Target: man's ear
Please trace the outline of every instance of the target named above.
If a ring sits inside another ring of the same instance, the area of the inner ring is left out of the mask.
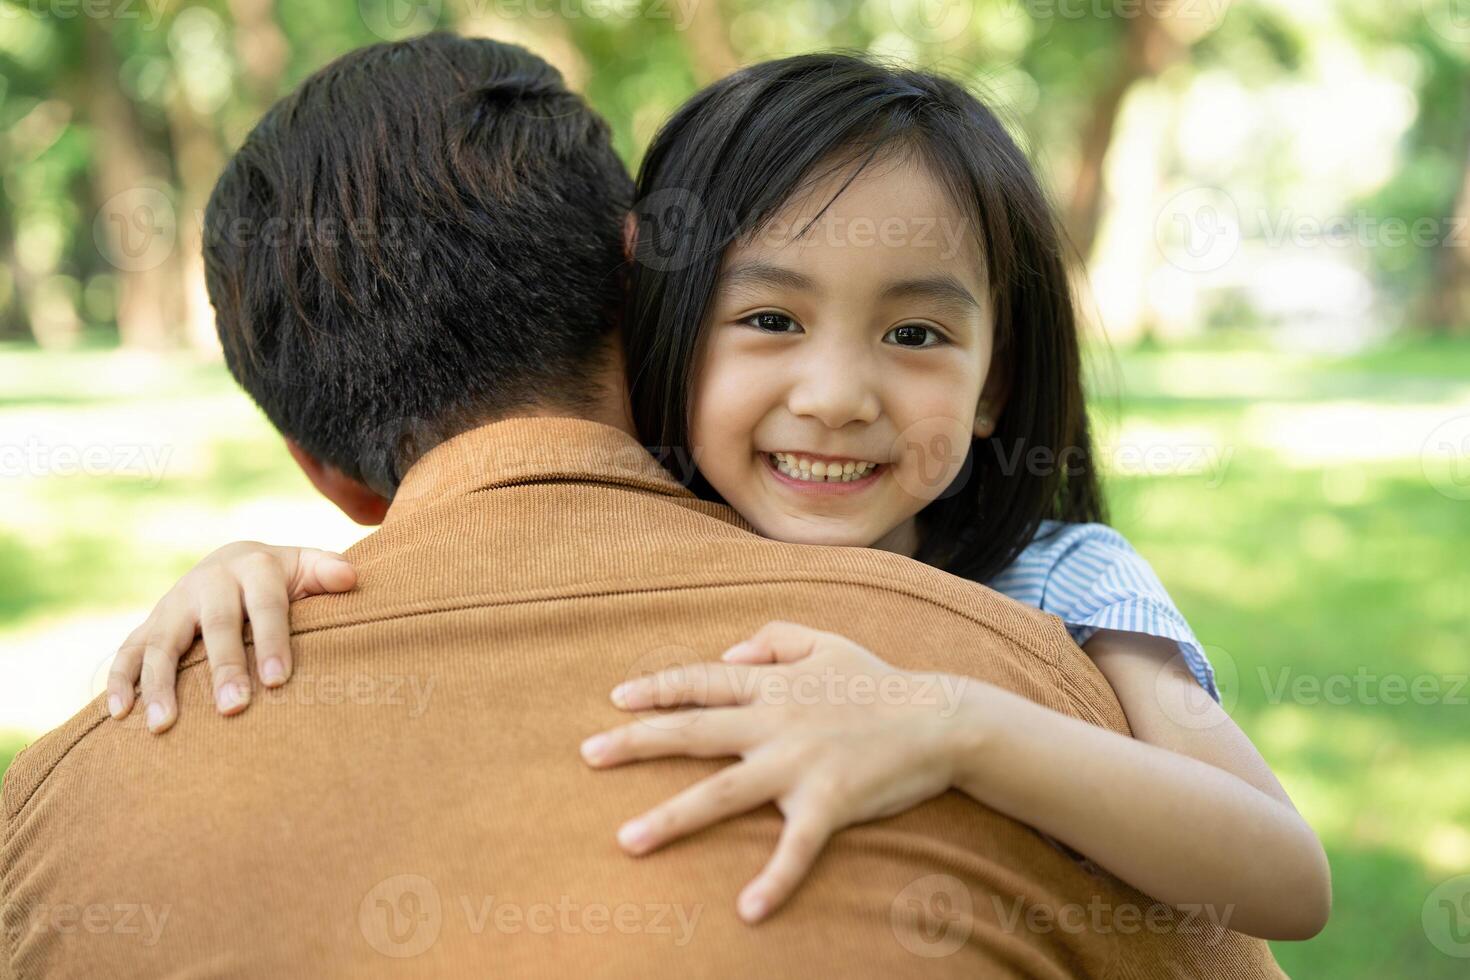
[[[305,450],[290,438],[284,438],[288,451],[317,490],[357,523],[368,526],[382,524],[390,502],[360,482],[347,476],[335,467],[323,462]]]
[[[625,259],[630,263],[634,261],[638,230],[638,217],[636,212],[630,211],[625,216],[623,227],[623,251]]]
[[[974,428],[974,435],[978,438],[988,438],[994,433],[1010,392],[1009,373],[1003,361],[998,358],[993,360],[977,406]]]

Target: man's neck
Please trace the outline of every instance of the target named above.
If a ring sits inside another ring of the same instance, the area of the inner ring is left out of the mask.
[[[628,373],[623,367],[623,351],[622,336],[614,329],[607,339],[607,346],[592,375],[587,395],[576,408],[549,406],[530,407],[516,413],[528,417],[573,417],[603,424],[638,438],[638,430],[634,428],[634,409],[628,394]]]
[[[637,438],[637,433],[633,422],[620,334],[615,329],[610,335],[605,349],[590,380],[590,389],[577,407],[569,407],[550,404],[531,406],[517,411],[515,415],[523,417],[567,417],[580,418],[610,426]]]

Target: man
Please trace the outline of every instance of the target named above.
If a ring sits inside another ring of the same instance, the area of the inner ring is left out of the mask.
[[[705,660],[775,617],[845,633],[907,668],[974,677],[1121,733],[1128,726],[1109,688],[1056,620],[912,561],[875,551],[788,546],[758,538],[729,509],[696,499],[639,445],[628,422],[614,323],[629,184],[601,123],[543,62],[515,47],[438,35],[360,50],[327,67],[269,113],[222,175],[205,220],[209,283],[230,368],[278,428],[317,487],[352,516],[383,526],[351,550],[358,589],[299,603],[291,615],[294,679],[241,716],[222,718],[201,649],[181,663],[176,726],[162,739],[107,720],[101,699],[17,758],[2,789],[0,977],[169,975],[858,976],[1279,975],[1264,944],[1168,912],[1022,826],[955,793],[835,837],[800,893],[757,929],[735,916],[732,897],[772,852],[782,815],[768,806],[635,861],[616,848],[614,825],[721,768],[720,761],[676,758],[598,774],[577,757],[581,739],[626,720],[607,699],[617,682],[673,665]]]

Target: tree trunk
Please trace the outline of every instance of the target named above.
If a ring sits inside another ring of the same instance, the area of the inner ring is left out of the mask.
[[[168,179],[152,164],[133,103],[118,89],[118,63],[112,40],[103,19],[83,16],[89,76],[85,86],[87,119],[95,138],[91,179],[97,212],[93,228],[104,257],[116,270],[118,286],[116,315],[121,344],[134,347],[166,347],[177,338],[179,313],[177,217],[167,195]]]
[[[215,355],[220,351],[212,308],[208,300],[202,254],[202,227],[204,211],[214,184],[223,168],[223,158],[215,133],[190,105],[181,84],[177,82],[168,104],[168,115],[179,181],[178,221],[179,269],[182,305],[182,336],[189,348]]]
[[[1128,20],[1121,61],[1114,75],[1096,94],[1080,144],[1079,163],[1066,216],[1068,231],[1080,254],[1085,257],[1090,253],[1096,234],[1102,209],[1102,177],[1104,161],[1113,137],[1120,109],[1129,90],[1139,81],[1155,76],[1183,52],[1184,46],[1165,25],[1164,18],[1169,17],[1172,0],[1141,4],[1137,15]]]
[[[703,86],[726,76],[740,67],[740,59],[730,44],[728,30],[718,0],[676,0],[676,25],[684,28],[679,32],[685,43],[693,73],[698,84]]]
[[[229,0],[229,7],[234,23],[235,49],[254,107],[262,111],[276,98],[289,56],[289,44],[275,20],[274,0]]]
[[[1470,142],[1467,142],[1462,168],[1462,178],[1450,218],[1444,230],[1435,258],[1433,277],[1428,296],[1423,306],[1425,326],[1435,334],[1470,334]]]

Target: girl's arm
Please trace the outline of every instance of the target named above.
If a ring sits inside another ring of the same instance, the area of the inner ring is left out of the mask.
[[[246,708],[253,693],[242,637],[244,621],[251,623],[258,672],[263,685],[274,687],[285,683],[292,671],[288,603],[310,595],[350,590],[356,584],[356,572],[341,554],[313,549],[271,546],[249,541],[232,543],[210,554],[191,570],[159,601],[146,621],[131,633],[114,658],[107,682],[109,715],[119,720],[127,715],[138,698],[144,703],[147,728],[157,734],[170,728],[177,716],[175,685],[178,662],[202,633],[209,661],[217,710],[229,716]]]
[[[1205,905],[1224,926],[1267,939],[1307,939],[1322,930],[1331,907],[1329,867],[1320,843],[1248,738],[1185,670],[1173,663],[1178,649],[1173,642],[1140,634],[1100,631],[1084,647],[1116,691],[1135,736],[1131,739],[1056,712],[989,685],[969,685],[965,690],[966,722],[958,729],[955,786],[977,799],[1060,840],[1139,889],[1170,905]]]

